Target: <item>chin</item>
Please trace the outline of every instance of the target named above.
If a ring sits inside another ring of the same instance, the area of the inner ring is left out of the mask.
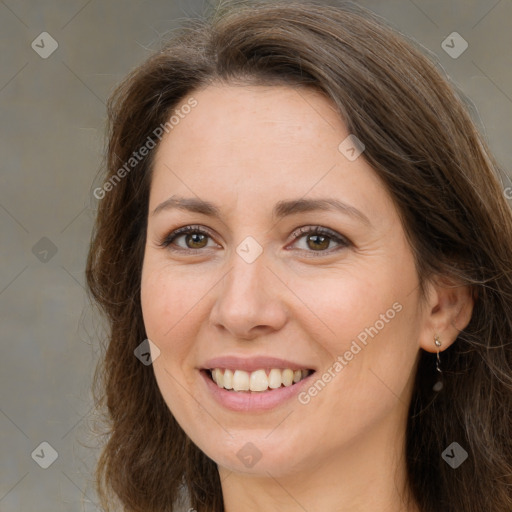
[[[264,477],[272,476],[277,478],[306,470],[311,467],[312,462],[308,454],[304,452],[304,442],[294,441],[289,437],[286,431],[281,432],[280,436],[275,433],[269,434],[270,430],[229,430],[232,437],[224,431],[219,432],[218,436],[205,438],[202,432],[198,439],[191,437],[192,441],[211,459],[220,466],[232,472]],[[308,451],[314,451],[314,447],[308,442]]]

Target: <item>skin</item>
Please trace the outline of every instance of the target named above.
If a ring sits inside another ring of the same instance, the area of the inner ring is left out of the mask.
[[[162,352],[153,365],[159,389],[177,421],[196,445],[218,464],[226,511],[416,511],[415,503],[404,504],[405,473],[404,440],[407,410],[420,348],[435,353],[434,336],[437,332],[445,350],[470,320],[472,304],[467,288],[429,284],[425,301],[420,298],[414,259],[393,201],[363,155],[351,162],[337,148],[349,134],[331,102],[315,91],[278,86],[212,85],[194,92],[198,105],[163,139],[157,150],[150,192],[147,241],[142,276],[142,306],[147,335]],[[320,375],[348,350],[359,334],[377,322],[396,302],[403,307],[306,406],[295,400],[264,413],[232,412],[212,401],[197,370],[209,358],[227,354],[245,357],[264,355],[289,359],[317,369]],[[271,213],[276,201],[303,198],[333,197],[363,212],[368,221],[336,211],[301,212],[277,221]],[[172,196],[201,198],[220,206],[221,218],[169,208],[153,214],[156,207]],[[171,231],[190,224],[202,226],[212,234],[201,244],[183,235],[173,242],[178,252],[159,245]],[[292,235],[301,226],[324,226],[351,241],[346,247],[332,239],[317,250],[314,235]],[[264,251],[253,263],[247,263],[235,250],[247,236],[253,237]],[[236,454],[249,441],[261,452],[261,459],[251,468],[244,466]]]

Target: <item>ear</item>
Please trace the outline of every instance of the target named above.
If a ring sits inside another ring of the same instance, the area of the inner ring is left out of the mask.
[[[474,304],[474,297],[471,287],[458,284],[446,278],[436,278],[428,284],[423,313],[423,326],[421,330],[419,342],[422,349],[433,353],[444,350],[453,344],[459,334],[469,323],[472,315]],[[436,334],[442,344],[438,349],[433,341]]]

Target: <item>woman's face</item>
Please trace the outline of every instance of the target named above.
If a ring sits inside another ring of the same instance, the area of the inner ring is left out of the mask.
[[[348,137],[349,133],[328,100],[311,90],[282,87],[212,85],[192,94],[198,104],[179,120],[158,146],[151,185],[147,239],[142,277],[142,307],[147,336],[161,351],[152,364],[160,391],[177,421],[196,445],[223,468],[239,472],[278,476],[314,468],[338,457],[365,450],[380,458],[383,444],[396,446],[403,435],[419,346],[420,331],[425,328],[414,261],[395,207],[382,183]],[[223,389],[209,377],[214,368],[216,379],[240,391]],[[190,233],[172,234],[189,225]]]

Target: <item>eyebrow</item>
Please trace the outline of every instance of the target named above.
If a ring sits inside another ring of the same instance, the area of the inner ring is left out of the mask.
[[[334,198],[327,198],[307,199],[301,198],[292,200],[283,200],[276,203],[273,209],[272,214],[274,218],[279,219],[299,213],[317,211],[337,211],[361,221],[366,225],[372,226],[367,216],[354,207]],[[177,209],[201,214],[212,217],[221,218],[221,212],[219,207],[212,203],[198,198],[185,198],[178,196],[173,196],[158,205],[153,211],[152,216],[166,210]]]

